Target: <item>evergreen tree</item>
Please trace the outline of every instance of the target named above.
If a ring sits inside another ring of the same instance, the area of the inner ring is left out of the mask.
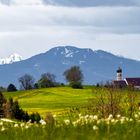
[[[11,84],[7,87],[7,91],[10,92],[12,92],[17,91],[17,87],[16,89],[15,85]]]

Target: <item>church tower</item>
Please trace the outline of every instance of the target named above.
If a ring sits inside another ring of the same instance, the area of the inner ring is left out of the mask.
[[[116,80],[119,81],[123,80],[122,79],[122,70],[119,66],[119,69],[117,71],[117,76]]]

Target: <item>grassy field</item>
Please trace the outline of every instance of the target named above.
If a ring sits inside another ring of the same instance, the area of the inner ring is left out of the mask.
[[[26,111],[30,112],[28,113],[36,112],[40,113],[43,117],[45,116],[46,112],[51,112],[54,114],[58,115],[62,115],[64,112],[73,107],[77,107],[77,108],[85,106],[88,104],[89,104],[90,99],[93,99],[95,96],[96,91],[98,94],[101,93],[105,92],[105,89],[97,88],[91,86],[87,86],[83,88],[85,89],[73,89],[69,87],[61,87],[49,88],[33,90],[26,91],[10,92],[5,92],[4,95],[7,99],[11,97],[15,100],[19,100],[18,101],[21,107],[22,108]],[[137,103],[140,102],[140,91],[135,91],[133,92],[137,94]],[[127,94],[128,90],[122,90],[118,91],[121,92],[122,96],[122,98]]]
[[[86,87],[83,89],[73,89],[69,87],[58,87],[54,88],[51,88],[35,90],[25,91],[12,92],[8,92],[4,93],[4,95],[7,99],[11,97],[15,100],[18,100],[21,107],[22,108],[27,111],[30,112],[38,112],[43,116],[44,116],[46,112],[51,112],[54,114],[61,114],[68,109],[72,107],[79,107],[84,106],[89,103],[89,99],[93,98],[93,96],[92,87]]]
[[[7,99],[11,97],[15,100],[19,100],[20,107],[29,112],[39,112],[43,116],[45,116],[46,112],[51,112],[57,116],[53,116],[53,120],[52,122],[49,116],[45,121],[41,119],[40,123],[20,122],[14,120],[0,119],[0,140],[47,140],[99,140],[126,140],[124,139],[131,140],[135,140],[139,139],[140,135],[140,111],[137,104],[140,102],[140,91],[133,91],[127,89],[125,90],[113,90],[112,93],[117,95],[122,94],[121,98],[122,100],[121,105],[123,109],[128,111],[128,113],[121,114],[117,114],[114,116],[111,114],[107,114],[109,115],[105,117],[101,117],[98,113],[98,109],[93,113],[91,109],[90,112],[87,111],[89,106],[85,107],[86,105],[89,105],[91,98],[95,102],[101,94],[107,96],[108,89],[104,88],[86,87],[83,89],[73,89],[69,87],[58,87],[54,88],[50,88],[26,91],[21,91],[9,93],[7,92],[3,94]],[[79,108],[83,106],[86,114],[81,114],[84,112],[81,112],[75,115],[75,112],[70,112],[72,116],[65,117],[63,113],[73,107]],[[136,101],[136,107],[137,109],[131,117],[129,114],[129,110],[127,108],[131,109],[129,105],[132,105],[134,98],[130,95],[134,94],[135,92],[137,96]],[[131,100],[127,99],[127,104],[124,99],[128,94]]]

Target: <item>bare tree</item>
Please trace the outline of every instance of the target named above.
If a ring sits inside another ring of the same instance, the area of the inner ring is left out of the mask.
[[[122,95],[120,90],[111,88],[101,88],[103,89],[99,90],[100,91],[96,93],[96,99],[95,101],[96,109],[98,112],[102,117],[106,117],[110,115],[108,114],[112,114],[114,118],[117,114],[120,114],[122,109],[121,107],[121,103]]]
[[[34,85],[35,80],[34,80],[33,76],[29,75],[30,74],[27,74],[23,75],[23,76],[19,78],[19,82],[21,86],[22,89],[27,90],[32,89]]]

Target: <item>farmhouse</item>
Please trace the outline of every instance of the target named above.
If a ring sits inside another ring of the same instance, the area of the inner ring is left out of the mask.
[[[122,70],[123,69],[119,68],[116,73],[117,73],[116,81],[115,79],[113,82],[113,86],[117,87],[118,88],[123,88],[129,86],[130,87],[134,87],[136,89],[140,89],[140,77],[134,77],[128,78],[130,77],[123,79],[122,78]]]

